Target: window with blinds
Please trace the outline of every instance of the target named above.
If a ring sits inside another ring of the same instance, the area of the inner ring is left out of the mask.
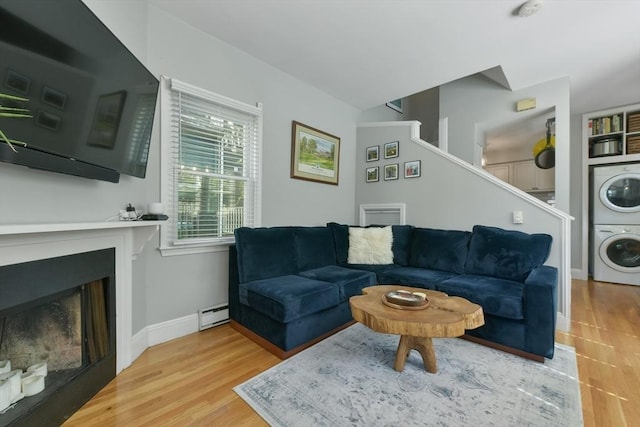
[[[260,151],[262,119],[261,108],[238,102],[173,79],[166,79],[163,83],[162,104],[169,126],[161,132],[167,143],[163,150],[166,155],[168,176],[165,200],[169,200],[171,229],[166,239],[169,245],[196,245],[232,242],[234,230],[242,226],[256,226],[259,220],[260,178]]]

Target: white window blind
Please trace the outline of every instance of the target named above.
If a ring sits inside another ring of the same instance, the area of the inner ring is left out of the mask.
[[[169,125],[163,128],[162,137],[167,139],[167,147],[162,148],[167,158],[166,196],[162,199],[168,201],[171,227],[166,236],[166,243],[172,246],[213,244],[232,242],[234,230],[240,226],[259,226],[260,198],[260,152],[262,125],[262,108],[238,102],[173,79],[167,79],[163,84],[162,106]]]

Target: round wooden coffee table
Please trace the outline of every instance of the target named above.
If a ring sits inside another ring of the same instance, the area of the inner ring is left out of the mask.
[[[437,373],[437,365],[432,342],[432,338],[457,337],[464,335],[466,329],[473,329],[484,325],[484,320],[482,307],[460,297],[450,297],[446,294],[441,292],[409,287],[398,285],[380,285],[363,288],[363,295],[350,297],[350,304],[353,318],[376,332],[401,335],[396,355],[394,369],[401,372],[404,368],[410,350],[415,349],[421,354],[425,370],[431,373]],[[426,309],[418,310],[407,310],[389,307],[382,302],[382,298],[387,292],[399,289],[426,294],[430,302]]]

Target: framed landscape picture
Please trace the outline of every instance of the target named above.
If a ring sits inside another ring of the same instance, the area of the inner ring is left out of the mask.
[[[399,156],[399,141],[395,141],[384,144],[384,157],[385,159],[394,158]]]
[[[394,180],[398,179],[398,172],[399,166],[396,162],[396,164],[389,164],[384,166],[384,180]]]
[[[366,181],[367,183],[371,182],[375,182],[379,181],[379,167],[375,166],[377,167],[370,167],[366,169]]]
[[[366,160],[367,162],[371,162],[379,160],[379,146],[375,146],[367,147],[366,150]]]
[[[421,163],[420,160],[406,162],[404,162],[405,178],[412,178],[419,177],[421,172]]]
[[[322,131],[293,120],[292,127],[291,178],[299,179],[335,185],[338,185],[339,161],[340,138]]]

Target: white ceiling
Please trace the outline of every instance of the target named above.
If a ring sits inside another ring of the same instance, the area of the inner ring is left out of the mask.
[[[511,89],[516,90],[568,75],[571,83],[571,100],[572,114],[640,102],[640,0],[547,0],[539,12],[527,18],[518,17],[516,12],[523,0],[151,0],[149,1],[194,26],[303,81],[357,108],[367,109],[500,65]]]

